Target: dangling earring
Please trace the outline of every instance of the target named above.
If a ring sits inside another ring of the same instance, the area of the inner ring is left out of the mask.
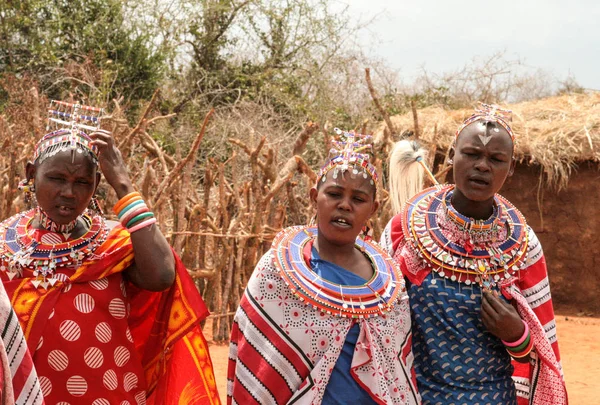
[[[102,216],[103,212],[100,206],[97,198],[95,194],[90,201],[88,208],[94,215],[98,215]]]
[[[372,230],[370,226],[371,224],[371,220],[368,220],[368,221],[363,227],[361,231],[362,236],[363,240],[368,240],[372,239]]]
[[[309,227],[313,227],[317,226],[317,214],[314,214],[310,220],[308,224]]]
[[[452,165],[453,163],[453,159],[449,159],[448,162],[449,165]]]
[[[34,205],[35,199],[35,189],[33,179],[28,180],[24,179],[18,183],[18,189],[24,192],[24,202],[26,206],[30,209]]]

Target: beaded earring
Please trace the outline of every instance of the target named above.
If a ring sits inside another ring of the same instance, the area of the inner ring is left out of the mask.
[[[371,220],[368,220],[368,221],[363,227],[361,231],[362,236],[364,240],[371,240],[372,238],[372,233]]]
[[[24,193],[24,202],[29,209],[35,202],[35,188],[34,184],[33,179],[29,180],[25,179],[20,181],[18,185],[18,189]]]
[[[97,198],[95,194],[90,201],[88,208],[94,215],[103,215],[103,212],[100,206]]]

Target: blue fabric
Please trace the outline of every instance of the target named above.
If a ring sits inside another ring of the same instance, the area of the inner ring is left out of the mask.
[[[486,331],[480,317],[481,299],[481,288],[477,285],[468,286],[440,277],[432,273],[428,275],[420,286],[410,285],[408,289],[411,307],[414,361],[418,387],[424,405],[516,405],[516,391],[511,377],[513,369],[509,356],[500,340]]]
[[[350,372],[351,364],[355,347],[360,331],[359,324],[354,324],[350,329],[346,337],[342,350],[333,370],[324,394],[322,404],[325,405],[346,405],[350,404],[373,405],[377,404],[361,386],[355,381]],[[319,276],[331,282],[339,284],[356,286],[365,284],[367,280],[341,267],[329,262],[320,259],[317,251],[313,247],[310,263],[312,270],[316,272]]]

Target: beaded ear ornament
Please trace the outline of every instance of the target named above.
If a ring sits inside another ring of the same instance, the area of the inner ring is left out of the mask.
[[[326,163],[319,171],[317,178],[324,182],[329,171],[333,170],[333,178],[336,179],[340,173],[343,174],[349,170],[352,176],[362,175],[366,179],[370,177],[370,183],[376,187],[378,176],[375,168],[369,161],[369,155],[362,152],[372,148],[370,141],[372,137],[368,135],[357,134],[352,131],[348,132],[335,128],[334,130],[340,139],[333,141],[334,147],[330,149],[329,158]]]

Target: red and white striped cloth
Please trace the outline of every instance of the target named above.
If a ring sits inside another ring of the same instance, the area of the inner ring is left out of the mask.
[[[16,315],[13,310],[9,298],[0,282],[0,331],[1,335],[0,344],[0,403],[4,405],[36,405],[44,403],[42,393],[31,356],[28,350],[26,341]]]

